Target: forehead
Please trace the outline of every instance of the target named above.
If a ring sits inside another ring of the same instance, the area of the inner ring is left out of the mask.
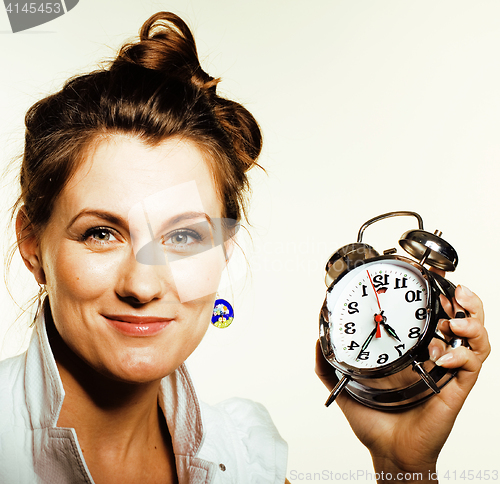
[[[154,147],[149,147],[136,138],[116,135],[101,141],[88,152],[84,160],[61,194],[58,203],[63,210],[74,212],[89,207],[106,210],[118,211],[125,216],[131,208],[147,199],[152,200],[159,199],[163,204],[170,205],[175,212],[175,205],[180,204],[179,209],[193,198],[193,187],[198,196],[196,204],[201,203],[205,211],[212,216],[220,215],[222,207],[216,193],[213,177],[203,154],[193,142],[171,138]],[[182,190],[183,186],[190,187],[189,190]],[[158,197],[162,193],[167,195]]]

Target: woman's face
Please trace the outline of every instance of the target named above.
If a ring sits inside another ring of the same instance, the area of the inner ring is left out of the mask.
[[[172,372],[187,358],[200,342],[209,324],[217,285],[226,261],[222,246],[214,243],[213,225],[222,215],[222,205],[216,194],[213,178],[201,153],[193,142],[170,139],[153,148],[148,147],[136,138],[117,135],[99,143],[89,154],[58,198],[49,222],[41,237],[38,252],[45,276],[53,319],[59,334],[72,350],[98,372],[115,379],[133,382],[144,382],[156,380]]]

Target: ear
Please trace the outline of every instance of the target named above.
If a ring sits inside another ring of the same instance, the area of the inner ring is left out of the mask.
[[[228,264],[231,257],[233,253],[235,244],[234,237],[232,237],[227,240],[223,245],[224,253],[226,261],[226,265]]]
[[[38,239],[33,230],[33,227],[26,213],[26,211],[23,206],[17,214],[16,223],[16,231],[18,247],[22,258],[26,266],[32,273],[39,284],[46,284],[46,280],[40,253],[40,248]]]
[[[236,236],[238,232],[241,228],[240,222],[233,220],[231,224],[231,228],[224,243],[224,252],[226,261],[226,265],[228,264],[233,253],[236,245],[238,246]]]

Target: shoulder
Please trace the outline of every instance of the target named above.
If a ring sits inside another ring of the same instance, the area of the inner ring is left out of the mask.
[[[224,459],[235,469],[242,474],[236,482],[261,483],[276,483],[283,484],[285,479],[287,456],[287,444],[281,437],[272,420],[267,410],[263,405],[250,400],[238,398],[232,398],[213,406],[201,403],[204,431],[204,440],[199,456],[211,461]]]
[[[232,428],[240,438],[248,440],[249,445],[253,440],[263,439],[275,442],[284,442],[275,426],[267,409],[261,404],[251,400],[240,398],[232,398],[219,403],[212,407],[204,406],[203,409],[210,408],[209,413],[218,412],[224,419],[227,425]]]
[[[26,353],[0,362],[0,482],[17,482],[21,483],[36,482],[36,475],[33,469],[33,436],[31,428],[30,416],[27,408],[25,386],[25,369]]]
[[[19,409],[19,404],[25,403],[24,390],[24,380],[26,353],[0,361],[0,408],[2,408],[2,412],[0,412],[0,430],[5,419],[12,420],[12,410]]]

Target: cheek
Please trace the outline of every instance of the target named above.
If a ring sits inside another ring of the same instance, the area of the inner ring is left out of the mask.
[[[182,345],[187,352],[183,358],[187,358],[196,348],[202,340],[210,324],[214,306],[214,296],[212,294],[183,304],[183,306],[190,314],[190,319],[189,324],[186,325],[187,334],[185,339],[187,344]]]
[[[180,302],[184,303],[208,296],[216,293],[225,264],[225,258],[221,245],[197,255],[170,263],[170,268]]]
[[[47,290],[57,298],[62,297],[81,301],[95,299],[109,288],[114,274],[117,261],[102,254],[82,253],[82,249],[73,246],[74,242],[68,242],[67,244],[63,244],[49,256],[46,264]]]

